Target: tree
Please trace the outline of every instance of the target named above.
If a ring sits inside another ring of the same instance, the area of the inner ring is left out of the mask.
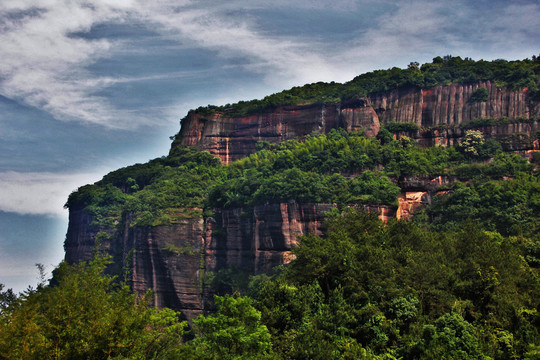
[[[458,151],[464,154],[466,158],[473,159],[479,157],[479,152],[483,146],[485,142],[485,138],[481,131],[475,130],[467,130],[463,139],[461,143],[457,147]]]
[[[138,298],[127,286],[116,283],[114,277],[103,275],[103,271],[109,262],[108,258],[96,258],[90,262],[70,265],[64,262],[55,270],[55,281],[57,285],[39,288],[22,296],[20,304],[13,312],[8,321],[1,324],[0,333],[0,358],[11,359],[116,359],[124,358],[137,359],[146,359],[166,356],[168,352],[179,346],[185,323],[179,322],[177,313],[170,310],[158,311],[148,306],[148,297]]]
[[[426,347],[425,354],[427,359],[483,359],[480,350],[479,343],[474,326],[469,323],[458,314],[454,313],[447,313],[435,321],[434,325],[425,325],[423,333],[423,338]]]
[[[236,295],[216,296],[214,299],[217,306],[217,311],[206,316],[202,315],[193,321],[197,335],[191,344],[199,358],[206,359],[259,359],[267,357],[272,349],[271,336],[266,326],[261,324],[261,313],[253,307],[253,299]]]
[[[488,90],[484,87],[479,87],[472,92],[470,97],[469,100],[470,103],[476,103],[485,102],[489,99],[489,94]]]

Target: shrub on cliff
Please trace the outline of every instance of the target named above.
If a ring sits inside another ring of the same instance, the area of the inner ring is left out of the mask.
[[[488,100],[489,94],[488,90],[484,87],[479,87],[472,92],[469,98],[469,102],[472,103],[478,103],[485,102]]]

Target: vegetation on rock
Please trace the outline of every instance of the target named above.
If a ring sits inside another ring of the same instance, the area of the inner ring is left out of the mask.
[[[420,64],[403,69],[395,67],[387,70],[379,70],[359,75],[352,80],[343,84],[334,82],[328,83],[320,82],[297,87],[267,96],[260,100],[243,101],[233,104],[227,104],[223,106],[209,106],[197,108],[195,112],[204,115],[208,115],[218,112],[224,113],[228,116],[241,116],[260,112],[282,106],[306,104],[320,104],[335,103],[361,96],[407,87],[431,88],[438,85],[448,85],[453,83],[470,84],[482,81],[492,81],[500,87],[519,88],[527,88],[528,97],[538,102],[540,95],[540,58],[533,56],[532,60],[528,59],[515,61],[508,61],[501,59],[490,61],[481,60],[475,61],[469,58],[448,55],[444,57],[435,57],[431,63]],[[472,94],[471,102],[482,102],[487,100],[487,90],[481,87]]]
[[[455,147],[419,147],[411,137],[420,129],[413,123],[387,123],[375,138],[368,138],[361,132],[348,133],[342,129],[278,144],[258,143],[257,152],[226,166],[208,153],[185,147],[174,147],[168,156],[114,171],[95,184],[83,186],[70,195],[65,207],[91,215],[100,238],[115,236],[106,230],[174,224],[184,219],[210,217],[214,208],[243,208],[277,202],[330,203],[338,205],[327,214],[325,236],[300,236],[291,263],[274,269],[272,274],[245,277],[229,268],[213,275],[207,291],[216,293],[212,311],[194,319],[190,328],[175,311],[150,307],[151,294],[136,295],[116,277],[103,273],[110,262],[106,256],[96,255],[92,261],[71,265],[61,262],[50,285],[41,284],[18,295],[0,285],[0,359],[437,359],[537,359],[540,349],[540,172],[518,155],[503,152],[504,146],[474,129],[532,119],[478,119],[463,125],[464,140]],[[220,110],[232,115],[249,113],[284,105],[337,102],[344,99],[408,86],[429,87],[456,82],[467,83],[490,80],[503,87],[526,88],[529,98],[539,97],[540,59],[486,62],[447,56],[426,64],[411,63],[406,71],[396,68],[362,75],[345,84],[316,83],[275,94],[261,100],[195,110],[207,114]],[[380,222],[376,214],[361,210],[364,205],[396,206],[401,186],[409,180],[430,180],[441,175],[451,180],[435,189],[431,204],[423,207],[411,221]],[[160,249],[170,256],[199,255],[192,247],[167,243]],[[485,102],[486,92],[479,87],[468,101]]]

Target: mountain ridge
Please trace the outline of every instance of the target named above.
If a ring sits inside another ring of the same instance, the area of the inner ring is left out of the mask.
[[[437,84],[425,89],[410,83],[425,68],[414,64],[407,69],[369,73],[352,81],[353,85],[374,82],[374,76],[382,73],[380,88],[397,85],[385,92],[368,93],[363,89],[351,94],[352,85],[338,97],[316,89],[308,96],[298,89],[297,99],[312,98],[311,103],[297,104],[284,92],[276,99],[285,98],[289,104],[267,101],[223,107],[206,107],[188,112],[167,156],[112,172],[96,184],[84,186],[70,196],[66,205],[70,211],[70,221],[65,243],[66,260],[71,263],[91,259],[97,243],[114,258],[113,272],[121,272],[127,263],[127,278],[136,292],[154,289],[154,304],[182,310],[186,317],[191,318],[203,310],[210,295],[205,284],[209,273],[232,267],[253,273],[266,272],[274,266],[288,262],[298,235],[321,234],[326,212],[349,205],[377,211],[386,219],[398,217],[405,219],[469,179],[481,177],[496,179],[531,171],[531,166],[518,156],[501,153],[502,149],[530,156],[539,149],[539,107],[536,97],[540,71],[539,59],[510,63],[513,68],[506,76],[511,79],[502,85],[500,73],[491,80],[473,79],[465,84]],[[434,60],[433,67],[452,69],[471,62],[450,57]],[[335,89],[340,86],[334,83],[318,87]],[[466,76],[466,72],[455,72],[454,78]],[[418,147],[422,145],[445,145],[441,147]]]

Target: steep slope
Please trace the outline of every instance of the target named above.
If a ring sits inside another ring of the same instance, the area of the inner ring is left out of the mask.
[[[224,164],[228,164],[249,154],[255,152],[257,141],[267,141],[275,143],[289,139],[302,138],[313,133],[326,134],[332,129],[343,128],[349,131],[364,130],[368,136],[375,136],[382,125],[392,122],[417,124],[422,130],[417,136],[419,142],[426,144],[453,145],[465,132],[459,126],[480,118],[505,119],[515,120],[513,122],[483,129],[486,135],[502,140],[506,135],[521,134],[531,139],[539,128],[540,106],[527,100],[527,88],[512,89],[504,87],[498,87],[489,80],[466,85],[459,84],[439,85],[429,89],[409,86],[333,104],[289,105],[262,111],[257,114],[242,116],[231,116],[225,111],[218,111],[208,114],[192,111],[182,120],[181,129],[173,146],[195,146],[220,158]],[[472,94],[479,89],[487,89],[487,100],[478,102],[470,101]],[[522,145],[517,148],[527,148],[531,146]]]
[[[113,256],[114,264],[110,271],[124,276],[137,292],[154,291],[154,304],[182,310],[188,319],[201,312],[209,295],[205,282],[209,273],[232,267],[251,273],[267,272],[273,267],[290,261],[290,253],[298,235],[323,234],[325,213],[337,207],[354,206],[378,212],[383,219],[408,219],[419,209],[452,192],[455,183],[476,177],[498,179],[530,171],[530,165],[518,157],[502,154],[498,144],[482,141],[477,144],[480,155],[471,158],[463,148],[423,148],[416,145],[457,145],[470,128],[480,130],[486,137],[498,140],[505,150],[538,150],[540,109],[535,80],[539,75],[525,71],[522,76],[501,83],[504,74],[492,75],[493,79],[451,83],[452,78],[443,78],[445,84],[425,84],[431,75],[434,79],[447,67],[456,70],[451,58],[447,63],[433,62],[438,71],[412,69],[365,74],[347,84],[314,84],[273,95],[263,101],[194,109],[183,119],[168,156],[115,171],[96,184],[82,187],[71,195],[66,205],[70,211],[70,221],[65,243],[66,260],[71,263],[90,259],[97,247]],[[511,66],[538,69],[537,63],[525,62]],[[423,83],[412,81],[421,75]],[[260,148],[264,150],[245,158]]]

